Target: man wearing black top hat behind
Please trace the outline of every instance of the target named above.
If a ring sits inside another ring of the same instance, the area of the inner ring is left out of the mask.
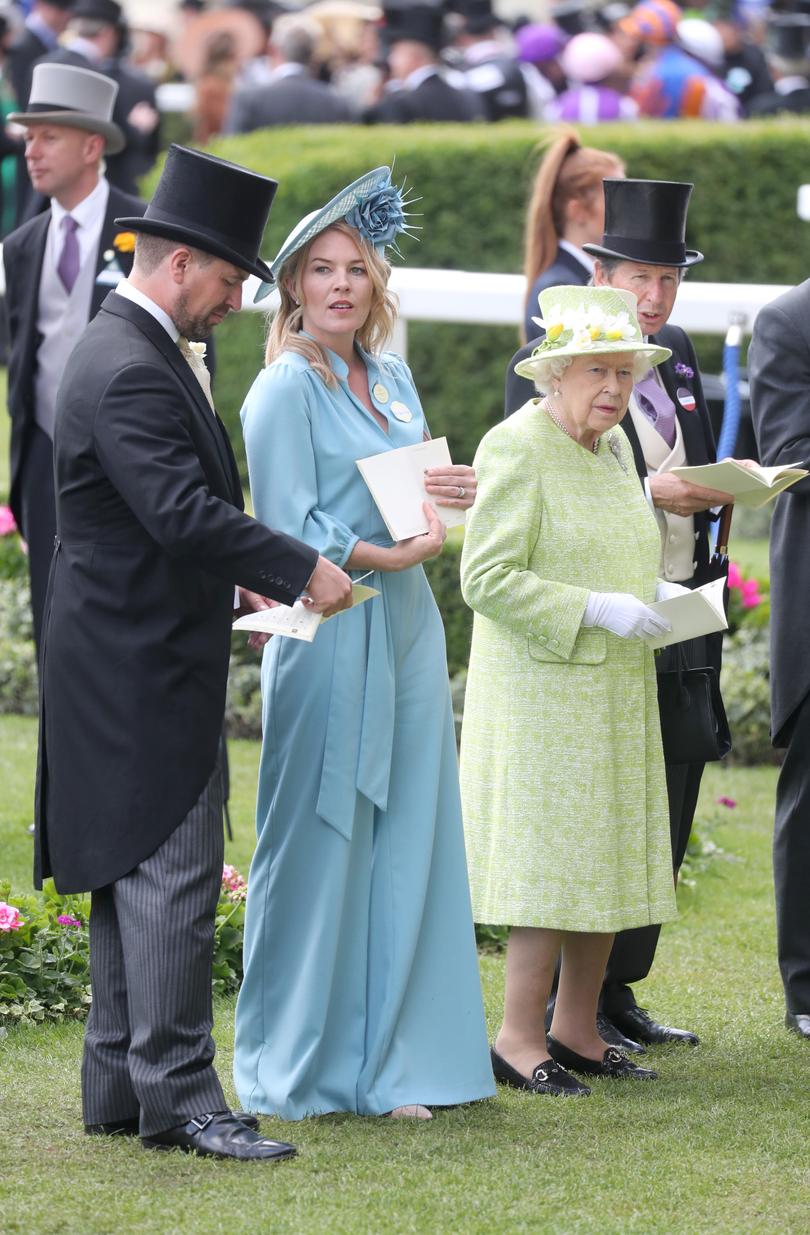
[[[366,111],[363,118],[366,123],[405,123],[430,121],[461,122],[484,119],[484,112],[475,93],[464,86],[462,77],[456,86],[441,67],[439,55],[444,39],[444,16],[441,6],[429,2],[413,4],[405,0],[392,0],[384,6],[384,25],[380,36],[387,51],[387,60],[391,76],[389,89],[379,103]]]
[[[491,0],[449,0],[448,7],[456,16],[458,27],[454,43],[462,58],[460,66],[467,84],[480,98],[487,120],[496,121],[534,114],[527,75],[536,73],[532,66],[521,65],[496,36],[500,23],[494,13]]]
[[[44,640],[37,791],[36,880],[52,875],[60,892],[92,891],[90,941],[93,1002],[86,1030],[82,1082],[85,1128],[90,1134],[139,1134],[147,1147],[182,1149],[216,1157],[269,1160],[291,1155],[293,1147],[266,1140],[228,1109],[213,1064],[211,977],[214,917],[223,870],[222,785],[218,762],[236,584],[243,608],[267,607],[263,596],[290,606],[305,588],[319,612],[333,613],[350,603],[349,577],[302,542],[268,529],[243,513],[240,480],[227,435],[214,409],[198,339],[241,304],[242,283],[249,272],[271,281],[270,269],[257,257],[276,182],[196,151],[173,146],[145,216],[117,218],[118,226],[137,233],[133,273],[112,292],[72,353],[59,391],[54,439],[58,534],[49,584]]]
[[[637,471],[656,515],[662,538],[661,578],[692,588],[708,581],[710,509],[732,500],[729,495],[689,484],[671,473],[672,467],[715,462],[715,444],[693,345],[683,329],[668,324],[683,271],[702,260],[702,254],[685,246],[686,215],[693,185],[658,181],[605,179],[605,232],[600,245],[587,244],[583,247],[596,259],[594,283],[631,291],[638,299],[638,317],[643,332],[652,342],[671,349],[672,357],[637,383],[621,426],[632,446]],[[647,977],[653,963],[660,927],[656,925],[618,932],[609,961],[601,1004],[608,1023],[599,1026],[604,1038],[614,1026],[630,1043],[698,1042],[694,1033],[659,1024],[637,1005],[630,985]],[[677,874],[684,857],[694,817],[704,765],[666,765],[674,869]],[[514,374],[514,364],[531,354],[540,340],[532,340],[512,358],[507,372],[505,413],[509,414],[537,395],[531,383]],[[697,639],[681,644],[691,665],[720,664],[720,641]],[[656,657],[658,671],[674,668],[671,648]]]
[[[129,33],[122,6],[115,0],[75,0],[64,45],[43,56],[44,63],[63,63],[91,69],[113,79],[118,87],[112,120],[121,128],[126,140],[124,148],[107,160],[107,179],[125,193],[138,194],[138,180],[150,171],[157,159],[160,143],[160,115],[157,109],[155,86],[146,75],[128,65],[125,56]]]
[[[749,114],[753,117],[770,116],[782,113],[804,114],[810,111],[810,16],[805,12],[773,14],[769,21],[768,30],[771,49],[770,62],[777,78],[771,91],[757,95],[749,104]]]

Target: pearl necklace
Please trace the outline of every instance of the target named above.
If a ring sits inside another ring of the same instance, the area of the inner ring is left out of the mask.
[[[572,440],[576,441],[573,435],[561,420],[554,412],[548,403],[545,400],[541,405],[555,424]],[[600,438],[597,436],[591,448],[592,453],[597,454],[599,446]]]

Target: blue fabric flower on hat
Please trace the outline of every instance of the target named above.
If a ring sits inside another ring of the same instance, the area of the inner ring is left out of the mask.
[[[404,202],[399,188],[391,183],[376,190],[357,205],[345,216],[348,224],[358,230],[363,237],[379,251],[383,251],[386,245],[392,243],[397,234],[406,229]]]

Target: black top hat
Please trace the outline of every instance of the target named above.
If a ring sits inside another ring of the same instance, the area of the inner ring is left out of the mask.
[[[386,0],[383,9],[384,24],[381,31],[383,43],[387,47],[398,41],[413,41],[422,43],[437,51],[442,48],[444,41],[444,14],[441,6],[428,0],[422,2],[410,0]]]
[[[685,238],[687,210],[693,184],[687,183],[627,179],[604,179],[605,208],[605,231],[600,245],[585,243],[583,249],[597,258],[615,258],[647,264],[687,268],[703,260],[701,252],[685,249]]]
[[[487,33],[500,23],[493,11],[492,0],[448,0],[448,8],[463,19],[464,29],[472,35]]]
[[[116,225],[129,230],[165,237],[221,258],[267,282],[274,281],[270,269],[258,256],[272,201],[278,186],[276,181],[229,162],[199,151],[171,144],[153,197],[143,217],[116,218]]]
[[[771,16],[768,25],[768,42],[773,53],[785,60],[794,61],[808,60],[808,47],[810,47],[810,17],[805,13],[779,13]]]
[[[72,17],[91,20],[114,26],[123,26],[125,22],[122,6],[115,0],[77,0],[72,9]]]

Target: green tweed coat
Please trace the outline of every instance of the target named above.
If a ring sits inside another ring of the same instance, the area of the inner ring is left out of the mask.
[[[619,427],[603,437],[595,455],[567,437],[534,400],[486,434],[477,452],[478,498],[468,516],[461,570],[463,596],[475,613],[461,748],[461,781],[473,908],[475,921],[605,933],[676,917],[668,813],[653,654],[639,639],[624,640],[600,628],[580,628],[589,590],[629,592],[648,603],[654,599],[660,549],[659,532],[638,480],[629,443]]]

